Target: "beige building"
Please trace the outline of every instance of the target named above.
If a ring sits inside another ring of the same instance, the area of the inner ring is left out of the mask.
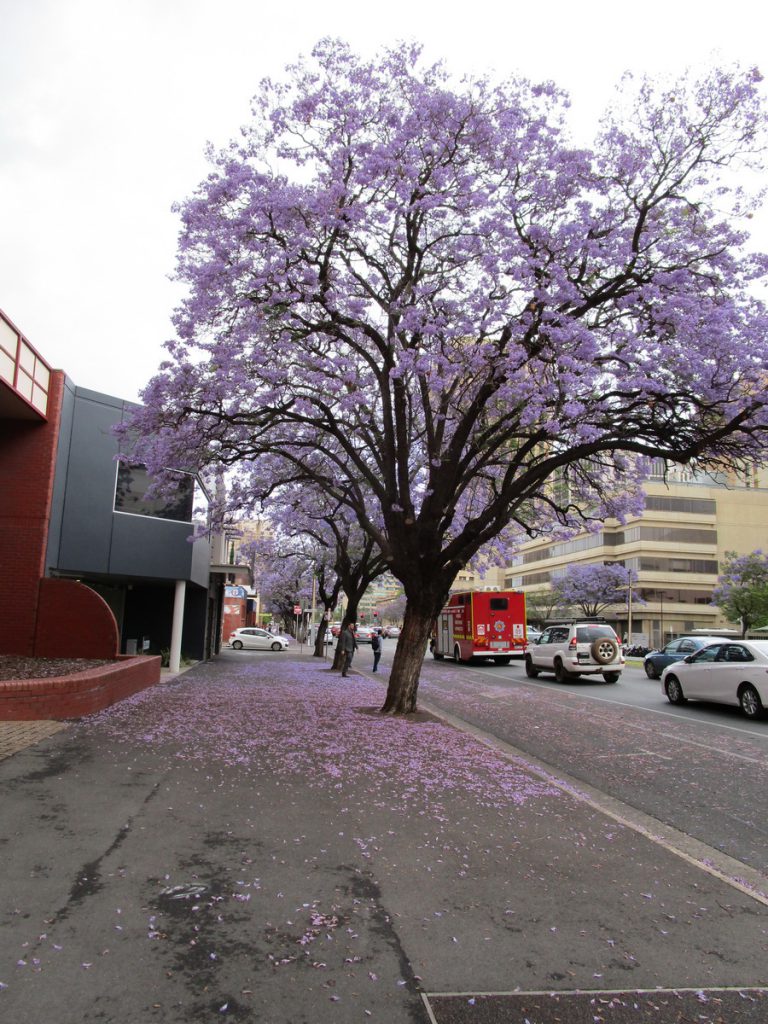
[[[697,629],[733,627],[709,601],[727,551],[743,554],[768,546],[768,489],[760,487],[756,472],[748,479],[733,477],[729,479],[696,478],[688,469],[670,471],[666,484],[660,474],[646,483],[647,505],[642,516],[628,520],[624,525],[609,519],[598,533],[583,533],[563,543],[542,539],[526,543],[505,575],[505,587],[533,593],[544,591],[571,565],[601,562],[621,564],[637,573],[633,591],[645,600],[644,606],[633,600],[630,626],[627,604],[608,607],[603,613],[622,636],[630,631],[635,642],[657,647],[677,635]]]
[[[359,619],[367,624],[380,620],[386,622],[393,618],[388,612],[387,605],[403,593],[403,585],[388,572],[385,572],[370,585],[360,601],[358,609]],[[399,619],[399,615],[394,618]]]

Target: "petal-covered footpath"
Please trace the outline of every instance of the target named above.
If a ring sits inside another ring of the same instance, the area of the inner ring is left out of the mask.
[[[729,1020],[758,1020],[767,981],[768,913],[765,907],[657,846],[472,737],[424,713],[405,719],[380,716],[382,685],[360,675],[344,679],[316,658],[267,654],[218,658],[75,725],[1,763],[3,874],[0,926],[0,1007],[16,1024],[143,1021],[382,1022],[578,1022],[680,1019],[680,995],[664,1003],[666,989],[692,993],[698,1023],[721,1020],[725,998],[739,1001]]]

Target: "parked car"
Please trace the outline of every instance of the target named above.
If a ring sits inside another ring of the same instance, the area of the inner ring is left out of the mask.
[[[673,705],[683,704],[688,698],[740,706],[746,716],[753,719],[761,717],[768,702],[768,641],[725,640],[721,638],[680,661],[666,666],[661,677],[662,691]]]
[[[396,626],[388,626],[390,627],[385,627],[381,635],[386,638],[397,638],[401,635],[401,631],[400,627]]]
[[[583,674],[601,674],[606,682],[613,683],[618,681],[624,665],[624,657],[620,640],[611,626],[603,622],[592,620],[581,620],[554,624],[546,628],[535,643],[529,644],[525,657],[526,676],[536,678],[540,672],[553,672],[558,683],[570,681]]]
[[[332,623],[330,627],[330,631],[333,637],[335,638],[339,636],[341,631],[341,623]]]
[[[671,663],[682,660],[689,655],[712,643],[722,641],[723,637],[709,636],[699,636],[693,637],[685,636],[673,640],[660,650],[655,650],[646,654],[643,664],[645,672],[649,679],[659,679],[664,669]]]
[[[282,651],[288,648],[290,641],[286,638],[269,632],[258,627],[243,627],[231,632],[229,639],[229,645],[236,650],[247,649]]]
[[[358,643],[370,643],[375,631],[371,627],[359,626],[355,628],[355,637]]]

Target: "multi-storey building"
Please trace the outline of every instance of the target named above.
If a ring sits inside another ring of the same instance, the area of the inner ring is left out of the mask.
[[[524,545],[506,574],[506,587],[533,593],[544,591],[573,564],[598,563],[618,563],[635,572],[637,579],[632,588],[631,632],[635,640],[657,647],[673,636],[696,629],[715,629],[729,626],[719,609],[711,604],[712,593],[727,551],[746,553],[766,546],[768,535],[768,489],[761,487],[757,470],[746,477],[697,477],[688,470],[672,470],[664,481],[662,465],[645,486],[647,497],[644,513],[622,525],[609,519],[598,532],[582,533],[566,541],[539,539]],[[630,628],[628,605],[631,592],[628,588],[627,604],[611,606],[603,613],[623,636]],[[635,602],[638,595],[645,603]]]

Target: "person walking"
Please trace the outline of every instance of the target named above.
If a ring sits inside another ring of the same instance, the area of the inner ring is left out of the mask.
[[[374,659],[372,672],[376,672],[382,652],[382,640],[380,634],[376,632],[374,632],[371,638],[371,647]]]
[[[354,631],[354,623],[350,622],[345,630],[342,631],[339,638],[339,644],[341,651],[341,676],[347,676],[353,659],[354,653],[357,648],[357,643]]]

